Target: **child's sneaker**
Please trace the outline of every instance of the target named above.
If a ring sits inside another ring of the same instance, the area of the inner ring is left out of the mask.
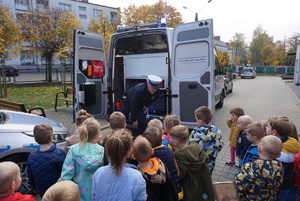
[[[241,167],[240,165],[235,165],[234,167],[238,169],[242,168]]]
[[[229,162],[225,162],[225,165],[235,165],[235,162],[227,161]]]

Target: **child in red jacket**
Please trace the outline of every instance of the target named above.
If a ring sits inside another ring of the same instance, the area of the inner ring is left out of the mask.
[[[9,201],[13,200],[24,201],[35,201],[36,199],[31,195],[24,195],[19,192],[14,191],[18,190],[21,184],[20,169],[18,165],[12,162],[8,161],[6,162],[1,162],[0,165],[0,201]]]

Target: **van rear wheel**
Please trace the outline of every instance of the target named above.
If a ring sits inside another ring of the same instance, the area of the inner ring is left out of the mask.
[[[222,93],[220,97],[220,101],[219,102],[216,106],[218,108],[222,108],[223,107],[224,99],[225,97],[223,93]]]

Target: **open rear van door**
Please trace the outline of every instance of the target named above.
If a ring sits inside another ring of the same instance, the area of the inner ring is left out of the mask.
[[[176,115],[180,118],[181,124],[185,125],[190,128],[196,127],[196,122],[194,114],[195,109],[201,106],[208,106],[214,115],[215,104],[214,103],[214,66],[213,33],[213,23],[212,19],[183,24],[175,26],[174,30],[173,47],[171,69],[171,81],[172,113]]]
[[[73,116],[75,117],[80,109],[84,109],[95,117],[101,117],[105,116],[107,108],[107,100],[105,92],[107,87],[107,83],[106,79],[107,75],[105,49],[104,37],[99,34],[86,32],[81,30],[74,30],[74,44],[73,48],[74,52],[74,63],[73,61],[74,69],[73,73],[74,80],[73,84],[74,92]]]
[[[300,43],[297,47],[296,57],[295,61],[295,65],[294,80],[294,84],[296,85],[300,84]]]

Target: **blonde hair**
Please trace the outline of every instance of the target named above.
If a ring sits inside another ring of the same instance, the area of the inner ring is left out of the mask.
[[[46,144],[50,143],[51,140],[53,135],[53,129],[50,125],[46,124],[42,123],[44,124],[39,124],[35,126],[33,132],[35,140],[38,144]]]
[[[262,125],[258,122],[254,122],[246,126],[245,130],[247,134],[252,135],[250,136],[254,136],[258,139],[262,139],[264,137],[265,133],[265,132],[262,127]]]
[[[10,161],[5,161],[7,162],[1,162],[0,165],[0,184],[1,182],[0,189],[0,194],[4,194],[9,191],[9,188],[12,183],[18,179],[17,177],[19,176],[18,172],[20,172],[19,166],[15,163]]]
[[[154,127],[149,127],[144,131],[143,136],[144,137],[150,142],[152,147],[156,147],[161,145],[162,143],[162,137],[161,133],[158,128]]]
[[[100,141],[99,140],[98,138],[101,130],[101,126],[99,122],[96,119],[92,118],[87,118],[82,124],[82,125],[77,128],[77,130],[79,134],[79,139],[80,143],[85,143],[89,141],[97,142],[96,140]]]
[[[190,134],[188,128],[186,126],[180,125],[178,125],[171,128],[170,132],[170,136],[175,139],[176,139],[180,142],[183,143],[187,143],[187,142],[189,139]]]
[[[68,180],[63,180],[65,181],[60,181],[56,183],[49,188],[47,190],[44,195],[42,199],[42,201],[80,201],[80,197],[78,185],[72,181]]]
[[[163,124],[160,120],[156,119],[153,119],[149,121],[147,125],[147,127],[155,127],[160,131],[158,132],[163,133]]]
[[[115,130],[114,134],[109,137],[105,144],[105,149],[109,158],[110,163],[113,169],[113,173],[119,176],[123,166],[126,160],[128,151],[130,151],[132,144],[132,136],[130,132],[127,130],[121,129],[116,131]]]
[[[124,114],[122,112],[116,111],[114,112],[113,112],[110,116],[109,120],[111,129],[113,130],[117,129],[121,129],[125,127],[126,122],[126,118]]]
[[[169,130],[173,127],[180,124],[179,118],[175,115],[168,115],[164,117],[164,119],[163,123],[165,131]]]
[[[197,120],[202,120],[204,123],[209,124],[211,122],[212,118],[212,114],[211,110],[207,107],[206,106],[202,106],[198,108],[194,111],[195,117],[196,115]]]
[[[278,157],[281,152],[283,145],[281,141],[278,137],[272,135],[268,135],[264,137],[263,137],[259,144],[259,145],[262,149],[262,150],[269,158],[274,159]]]
[[[242,117],[241,115],[238,119],[238,122],[244,125],[248,125],[252,123],[253,123],[253,122],[252,118],[248,115],[244,115]]]
[[[151,144],[146,138],[142,136],[138,136],[134,141],[133,144],[132,149],[134,157],[135,157],[138,162],[146,162],[150,160],[151,158],[152,148]]]

